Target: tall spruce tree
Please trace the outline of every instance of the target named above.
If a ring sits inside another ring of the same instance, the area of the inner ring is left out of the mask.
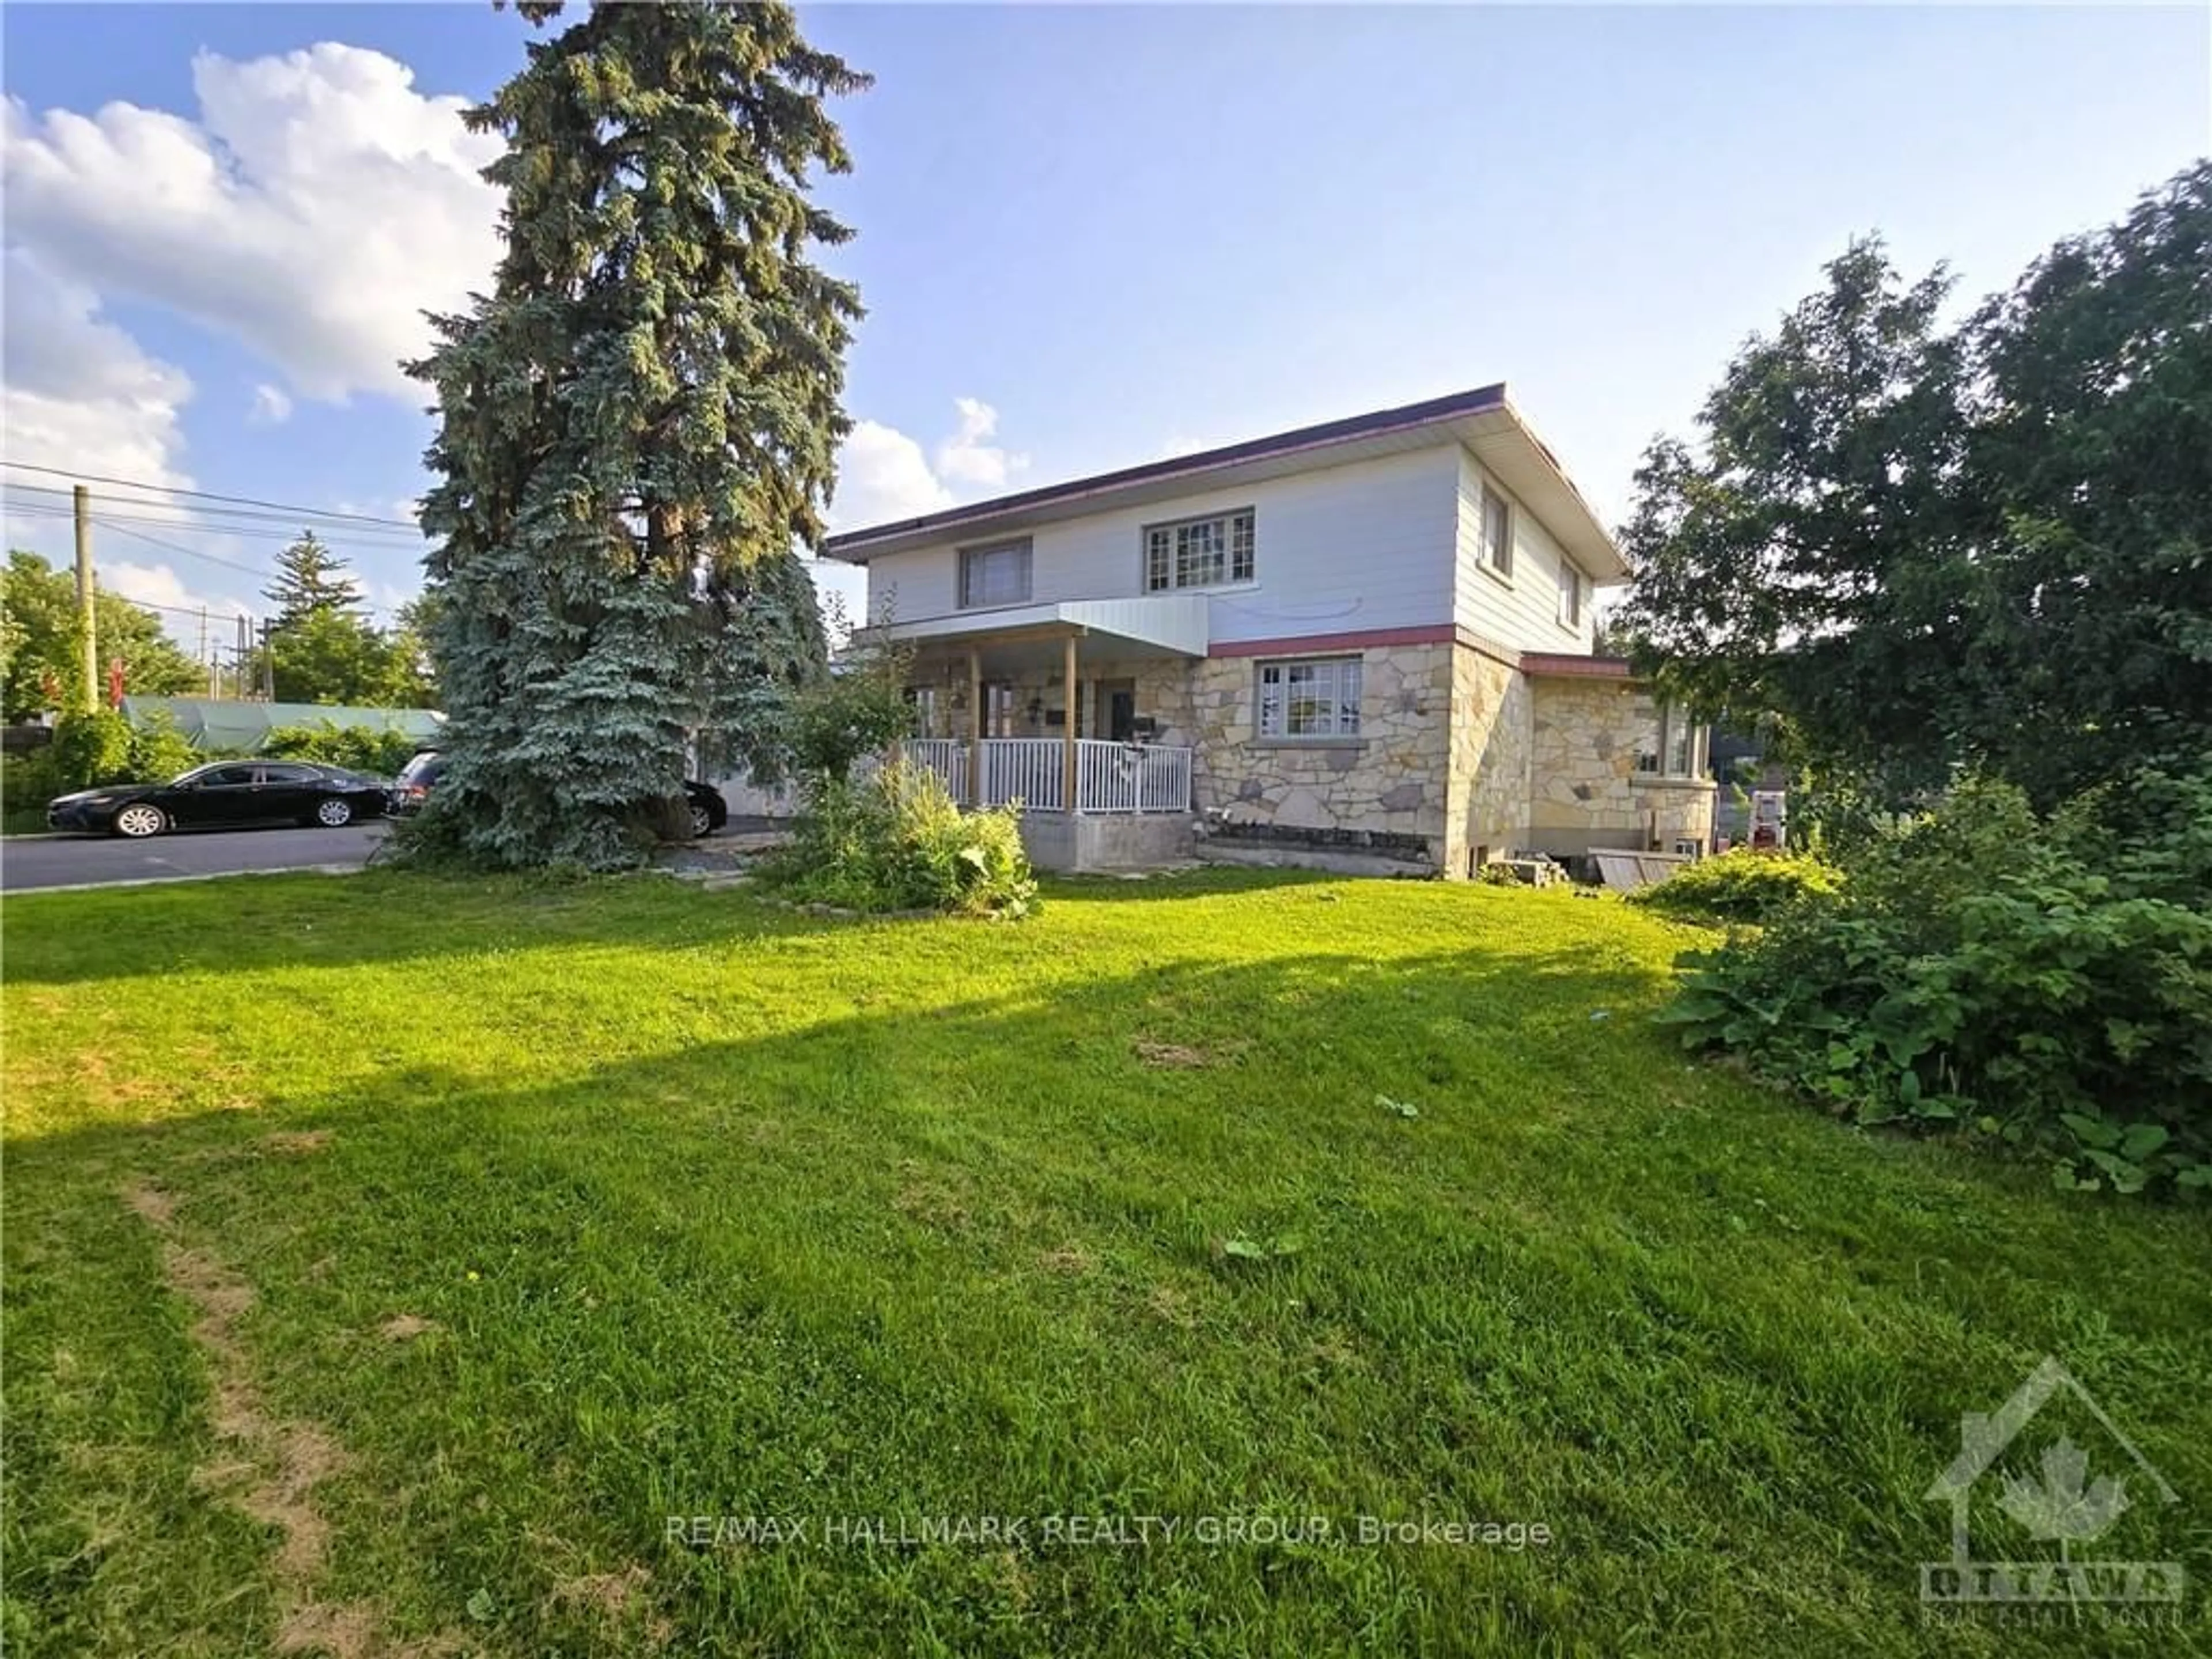
[[[805,195],[811,170],[846,171],[848,155],[822,100],[864,88],[867,78],[805,44],[787,5],[595,4],[585,19],[528,49],[528,65],[467,120],[507,142],[485,177],[506,191],[506,249],[492,292],[465,315],[433,318],[439,344],[409,371],[435,387],[441,425],[425,460],[441,481],[425,498],[422,523],[437,544],[424,562],[438,601],[430,642],[449,718],[449,766],[433,803],[453,845],[498,866],[628,864],[678,799],[689,730],[726,750],[758,750],[775,688],[820,671],[824,645],[812,586],[794,550],[818,543],[837,443],[849,426],[838,404],[857,292],[813,264],[814,251],[851,234]],[[556,3],[517,8],[534,25],[557,14]]]
[[[276,556],[276,569],[271,584],[263,593],[277,607],[276,627],[296,623],[320,611],[358,612],[362,605],[362,593],[342,560],[308,529]]]

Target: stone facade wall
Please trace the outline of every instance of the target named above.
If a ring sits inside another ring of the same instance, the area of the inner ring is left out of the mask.
[[[1532,697],[1528,677],[1488,653],[1462,645],[1453,647],[1449,817],[1443,874],[1456,878],[1472,875],[1477,854],[1497,859],[1528,844],[1532,763]]]
[[[1261,826],[1287,830],[1336,830],[1419,838],[1427,843],[1429,860],[1441,868],[1446,854],[1449,766],[1448,735],[1453,670],[1449,645],[1377,647],[1362,652],[1361,732],[1357,741],[1279,742],[1256,738],[1256,658],[1211,658],[1188,665],[1188,724],[1164,725],[1161,741],[1190,744],[1195,750],[1195,791],[1200,811],[1224,827]],[[1139,680],[1139,709],[1146,714],[1146,684]]]
[[[1362,652],[1361,734],[1356,740],[1299,743],[1259,739],[1255,734],[1257,658],[1080,655],[1081,734],[1088,737],[1097,681],[1133,682],[1137,716],[1155,722],[1154,741],[1194,750],[1194,802],[1200,818],[1221,830],[1325,848],[1378,836],[1394,857],[1417,856],[1448,878],[1470,876],[1476,854],[1493,859],[1525,848],[1576,857],[1596,845],[1672,850],[1679,839],[1711,845],[1716,790],[1710,782],[1638,773],[1637,753],[1656,751],[1658,715],[1648,688],[1615,678],[1529,676],[1489,653],[1460,643],[1372,647]],[[1065,689],[1056,666],[1013,676],[1013,737],[1061,737],[1065,726],[1028,717],[1033,698],[1048,712],[1062,708]],[[974,712],[951,708],[966,691],[964,665],[939,692],[938,735],[965,737]]]
[[[1620,680],[1544,677],[1533,682],[1533,757],[1528,845],[1558,855],[1579,855],[1592,847],[1610,846],[1671,852],[1678,838],[1711,845],[1716,787],[1709,781],[1660,778],[1635,769],[1638,752],[1657,752],[1659,713],[1647,687]]]

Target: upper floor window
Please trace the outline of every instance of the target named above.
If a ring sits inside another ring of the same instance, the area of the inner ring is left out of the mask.
[[[1262,662],[1258,668],[1257,734],[1263,738],[1318,738],[1357,737],[1358,733],[1362,662],[1357,657]]]
[[[1558,619],[1562,624],[1571,629],[1578,629],[1582,622],[1584,584],[1581,574],[1571,562],[1562,557],[1559,565],[1558,585],[1559,599]]]
[[[1255,580],[1255,514],[1250,508],[1234,513],[1146,527],[1145,533],[1146,563],[1145,588],[1149,592],[1246,582]]]
[[[960,605],[963,609],[1020,604],[1030,599],[1032,544],[1026,539],[1000,544],[964,549],[960,553]]]
[[[1510,576],[1513,567],[1511,510],[1505,498],[1486,483],[1480,494],[1480,555],[1483,563],[1500,576]]]

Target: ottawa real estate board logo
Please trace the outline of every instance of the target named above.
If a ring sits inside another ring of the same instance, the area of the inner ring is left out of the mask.
[[[2184,1590],[2184,1569],[2178,1561],[2112,1557],[2153,1553],[2148,1518],[2179,1497],[2060,1361],[2047,1356],[1993,1413],[1966,1413],[1960,1420],[1960,1449],[1923,1496],[1950,1504],[1952,1552],[1948,1560],[1920,1564],[1920,1599],[1933,1613],[2101,1609],[2116,1616],[2177,1615]],[[2098,1449],[2099,1465],[2055,1419],[2074,1419]],[[1974,1528],[2002,1547],[1976,1551]],[[2054,1401],[2059,1405],[2036,1433],[2030,1429]],[[2022,1534],[2039,1549],[2014,1548]]]

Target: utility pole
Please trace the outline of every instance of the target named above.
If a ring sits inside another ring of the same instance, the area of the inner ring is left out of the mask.
[[[96,635],[96,591],[92,554],[89,490],[83,483],[73,487],[76,570],[79,612],[82,640],[83,704],[89,710],[97,710],[100,705],[99,661]]]
[[[204,604],[200,610],[199,629],[199,657],[208,668],[208,695],[211,699],[217,695],[217,672],[215,654],[210,644],[210,619],[207,607]]]

